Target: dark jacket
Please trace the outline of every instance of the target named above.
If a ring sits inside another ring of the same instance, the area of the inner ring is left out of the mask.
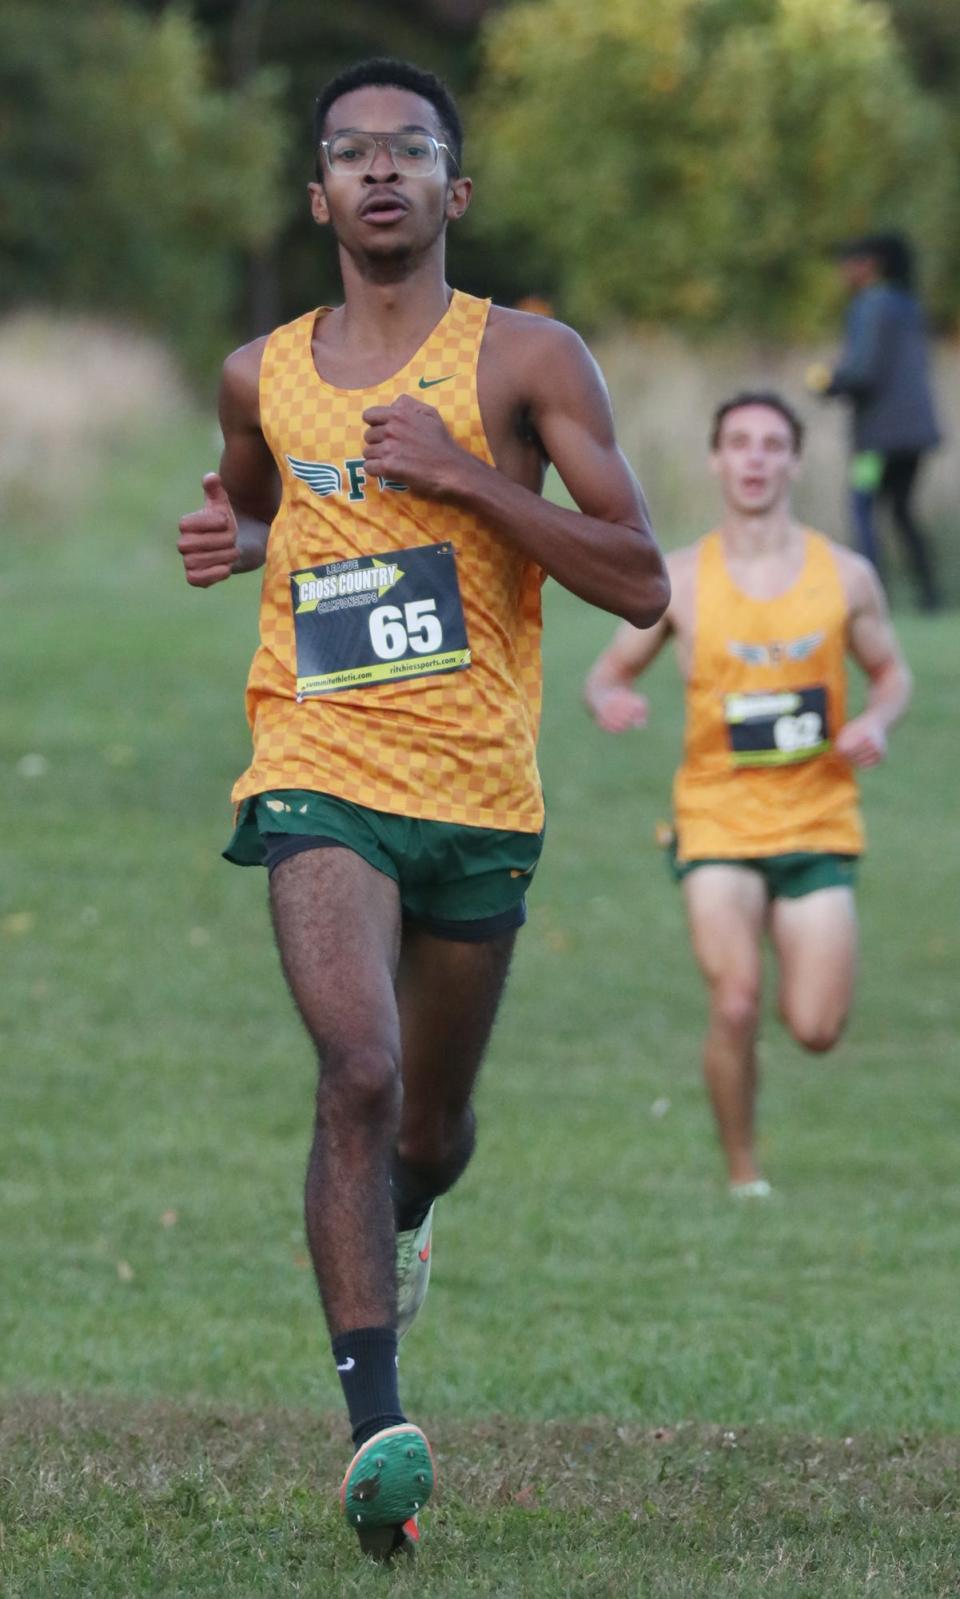
[[[923,314],[917,300],[905,290],[880,283],[859,292],[852,301],[847,314],[845,344],[827,393],[850,399],[852,410],[853,449],[918,452],[935,446],[940,440],[931,390],[927,342]]]

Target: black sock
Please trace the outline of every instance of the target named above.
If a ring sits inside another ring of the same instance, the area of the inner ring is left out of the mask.
[[[394,1156],[391,1183],[396,1228],[398,1232],[416,1229],[425,1218],[436,1194],[419,1179],[415,1171],[401,1161],[398,1156]]]
[[[358,1447],[383,1428],[403,1423],[406,1419],[401,1409],[398,1390],[397,1350],[398,1344],[396,1329],[389,1327],[374,1327],[345,1332],[333,1338],[332,1348],[348,1409],[354,1445]]]

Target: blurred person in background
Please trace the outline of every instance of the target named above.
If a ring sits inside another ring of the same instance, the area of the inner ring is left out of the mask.
[[[254,761],[235,785],[236,828],[225,855],[240,865],[266,865],[275,935],[288,985],[318,1054],[319,1077],[305,1197],[306,1233],[357,1451],[344,1476],[340,1502],[366,1553],[381,1559],[409,1549],[435,1476],[425,1435],[405,1417],[398,1391],[398,1338],[411,1326],[428,1288],[435,1200],[460,1178],[475,1148],[474,1093],[542,843],[543,803],[535,753],[541,698],[541,585],[547,573],[585,600],[645,627],[662,615],[670,589],[639,485],[616,443],[607,391],[591,355],[571,328],[452,290],[445,280],[445,229],[468,209],[472,183],[462,172],[460,115],[443,83],[407,63],[373,59],[339,74],[317,100],[312,215],[337,241],[344,304],[307,313],[227,357],[219,402],[224,444],[219,473],[204,478],[204,508],[181,519],[179,547],[189,583],[203,588],[264,565],[258,647],[247,684]],[[541,496],[547,463],[553,461],[579,511],[554,506]]]
[[[700,541],[666,556],[673,594],[665,616],[644,634],[624,623],[590,669],[585,685],[586,704],[602,729],[618,734],[647,724],[649,702],[632,685],[672,637],[685,687],[685,749],[674,787],[673,871],[684,892],[692,945],[710,996],[703,1064],[732,1192],[737,1198],[765,1198],[771,1190],[756,1161],[754,1126],[758,1082],[757,1051],[764,934],[769,933],[778,961],[780,1014],[798,1044],[817,1054],[833,1048],[845,1024],[854,991],[858,941],[853,889],[863,839],[855,770],[875,766],[886,754],[888,731],[909,704],[910,678],[890,623],[881,585],[869,561],[795,521],[789,492],[799,469],[803,429],[793,409],[775,392],[755,391],[738,394],[718,407],[711,431],[711,465],[724,500],[720,525]],[[869,679],[866,709],[848,719],[845,668],[848,653]]]
[[[940,609],[941,593],[929,540],[918,523],[911,503],[924,455],[940,441],[930,380],[928,340],[923,311],[913,291],[913,252],[906,238],[898,233],[882,233],[848,241],[834,251],[851,301],[847,311],[845,343],[835,369],[816,364],[808,372],[808,387],[820,394],[845,400],[851,409],[852,453],[850,478],[853,526],[857,546],[882,576],[884,567],[876,516],[879,503],[887,502],[909,563],[921,609],[930,612]]]

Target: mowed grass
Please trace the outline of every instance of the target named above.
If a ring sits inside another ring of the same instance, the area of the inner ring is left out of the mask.
[[[933,1599],[956,1593],[956,1443],[809,1438],[763,1429],[740,1431],[686,1427],[667,1432],[605,1422],[438,1421],[438,1456],[445,1491],[426,1519],[430,1534],[412,1570],[405,1563],[386,1574],[360,1560],[328,1491],[343,1462],[326,1420],[298,1411],[240,1412],[163,1405],[21,1403],[12,1405],[0,1430],[8,1484],[8,1541],[17,1569],[4,1593],[22,1599],[130,1599],[137,1595],[311,1596],[427,1595],[442,1599],[539,1599],[540,1595],[651,1599],[696,1595],[745,1596],[921,1595]]]
[[[955,975],[958,963],[955,710],[960,648],[955,618],[897,618],[917,679],[917,703],[884,768],[864,783],[872,850],[862,876],[863,980],[849,1035],[830,1059],[805,1059],[769,1017],[764,1027],[763,1154],[777,1193],[769,1205],[735,1206],[726,1197],[698,1069],[703,1000],[685,941],[681,905],[652,839],[679,749],[680,692],[668,658],[649,675],[653,724],[636,738],[606,739],[581,710],[580,679],[613,623],[552,587],[548,595],[543,765],[549,805],[548,841],[480,1095],[481,1140],[474,1165],[440,1210],[431,1301],[403,1350],[403,1390],[410,1414],[429,1421],[444,1481],[416,1574],[390,1577],[399,1594],[948,1594],[957,1590],[958,1392]],[[0,918],[3,1060],[0,1106],[0,1390],[5,1395],[0,1474],[0,1594],[9,1595],[341,1594],[380,1591],[383,1574],[364,1570],[330,1499],[349,1449],[301,1232],[300,1192],[314,1069],[272,951],[262,875],[223,864],[229,785],[248,757],[241,687],[255,636],[256,579],[194,594],[180,580],[173,527],[215,454],[208,423],[200,420],[108,460],[97,493],[52,527],[8,530],[0,560],[4,820]]]

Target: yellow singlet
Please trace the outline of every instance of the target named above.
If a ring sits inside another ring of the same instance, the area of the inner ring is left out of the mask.
[[[541,706],[541,571],[474,514],[423,498],[400,483],[365,478],[363,410],[389,404],[405,392],[436,407],[457,443],[492,466],[477,397],[477,363],[490,303],[456,292],[444,317],[403,370],[373,388],[345,390],[330,386],[316,372],[311,345],[317,310],[274,331],[264,348],[260,381],[261,427],[282,475],[282,501],[269,535],[260,609],[260,643],[250,670],[246,701],[254,746],[253,762],[234,786],[233,802],[273,788],[302,788],[413,818],[530,832],[540,831],[544,813],[535,753]]]
[[[802,571],[788,592],[769,601],[753,599],[736,586],[728,573],[719,532],[702,539],[697,558],[693,663],[687,688],[684,760],[674,782],[674,806],[679,860],[763,857],[802,851],[857,854],[864,844],[852,766],[834,753],[832,742],[846,718],[845,652],[848,609],[838,566],[827,538],[807,530]]]

